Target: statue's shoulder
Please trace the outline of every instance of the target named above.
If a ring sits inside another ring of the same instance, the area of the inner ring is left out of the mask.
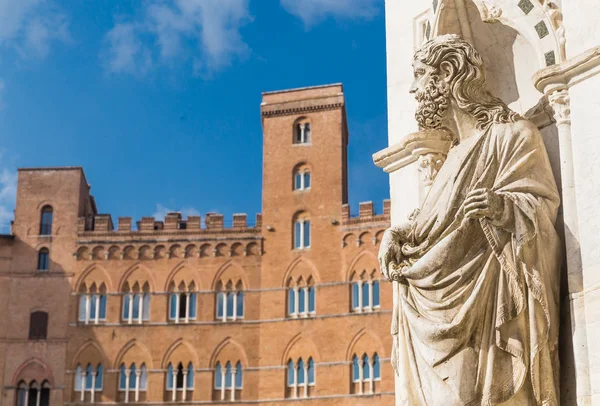
[[[497,140],[502,143],[512,143],[516,142],[535,143],[541,141],[541,135],[537,127],[530,121],[521,117],[514,122],[510,122],[494,124],[491,129],[492,135],[499,139]]]

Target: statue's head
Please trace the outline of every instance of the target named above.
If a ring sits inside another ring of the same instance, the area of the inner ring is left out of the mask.
[[[415,97],[419,104],[416,117],[421,129],[435,129],[443,127],[450,104],[466,112],[475,118],[478,128],[485,129],[495,123],[514,122],[519,118],[518,114],[510,110],[503,101],[494,96],[487,90],[482,57],[473,46],[458,36],[450,34],[439,36],[427,42],[415,53],[413,63],[415,79],[410,91]]]

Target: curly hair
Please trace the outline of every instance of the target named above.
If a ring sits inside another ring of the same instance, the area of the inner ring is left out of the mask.
[[[446,63],[450,70],[450,91],[458,106],[470,114],[476,119],[479,129],[486,129],[493,124],[515,122],[520,119],[519,114],[513,111],[500,99],[492,95],[487,89],[482,57],[473,46],[457,35],[450,34],[439,36],[425,43],[414,55],[414,59],[434,68],[439,71],[442,63]]]

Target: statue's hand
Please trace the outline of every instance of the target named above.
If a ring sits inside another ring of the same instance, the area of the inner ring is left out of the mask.
[[[397,263],[400,259],[401,253],[399,244],[396,240],[395,230],[393,228],[389,228],[384,233],[380,246],[378,257],[381,272],[389,281],[393,280],[393,276],[391,274],[394,268],[397,268]]]
[[[491,220],[497,220],[501,218],[504,210],[504,202],[502,197],[486,188],[476,189],[468,194],[463,205],[464,214],[466,218],[475,219],[486,217]]]

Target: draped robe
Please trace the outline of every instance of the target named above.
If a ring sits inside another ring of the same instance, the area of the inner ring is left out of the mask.
[[[558,365],[557,356],[560,248],[554,224],[559,203],[559,197],[543,141],[537,128],[528,121],[521,119],[515,123],[495,124],[466,139],[451,149],[405,239],[402,243],[402,283],[394,282],[395,298],[392,331],[394,342],[392,361],[401,390],[397,395],[398,405],[558,405]],[[463,203],[469,191],[486,187],[504,198],[504,209],[501,219],[465,219]]]

